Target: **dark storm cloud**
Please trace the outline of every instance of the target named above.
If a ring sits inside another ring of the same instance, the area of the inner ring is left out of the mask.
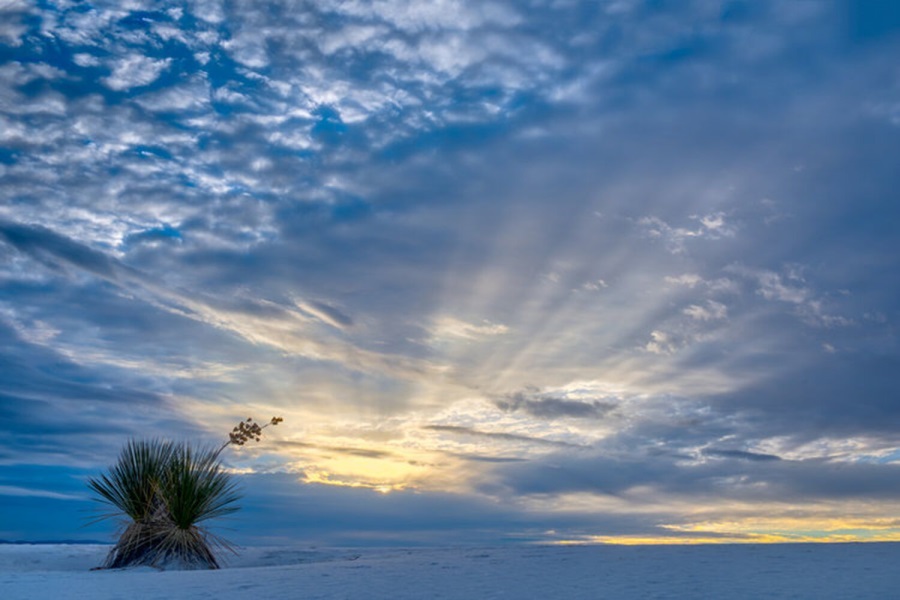
[[[368,458],[395,458],[399,456],[393,452],[369,449],[317,444],[306,442],[289,441],[281,443],[283,446],[297,448],[302,450],[306,449],[331,453]]]
[[[572,456],[554,455],[542,460],[496,467],[497,481],[510,487],[512,493],[525,495],[569,492],[590,493],[622,497],[652,489],[653,498],[692,498],[696,501],[713,498],[746,501],[799,503],[852,498],[857,499],[897,500],[900,496],[900,488],[896,476],[900,469],[896,464],[859,463],[816,459],[788,461],[757,453],[706,451],[702,455],[711,455],[715,460],[699,461],[684,457],[635,452],[632,456]]]
[[[703,455],[708,457],[729,458],[753,461],[765,461],[782,460],[778,456],[769,454],[750,452],[741,450],[721,449],[709,448],[702,451]]]
[[[744,435],[764,432],[773,436],[784,436],[798,445],[823,437],[834,438],[870,437],[890,445],[898,442],[898,416],[893,398],[894,381],[900,362],[894,356],[846,350],[835,354],[822,350],[822,356],[811,364],[772,374],[759,383],[736,392],[715,397],[713,405],[720,411],[740,414]],[[858,348],[864,343],[874,347],[887,342],[885,332],[873,332],[862,339],[848,340],[848,346]]]
[[[55,464],[75,466],[111,460],[122,438],[141,435],[149,430],[164,429],[182,436],[198,435],[196,429],[176,416],[165,395],[146,389],[147,380],[130,374],[115,376],[108,371],[84,366],[39,344],[31,343],[6,325],[0,324],[0,383],[4,391],[0,395],[0,431],[6,439],[15,440],[15,444],[6,445],[1,459],[4,464]],[[84,442],[89,438],[93,440],[90,444]]]
[[[497,400],[497,405],[501,410],[514,412],[520,410],[539,418],[553,419],[562,417],[585,418],[602,418],[617,407],[617,403],[608,399],[583,401],[543,396],[538,390],[528,390],[515,393],[502,400]]]
[[[31,227],[13,223],[0,221],[0,239],[20,251],[31,255],[43,262],[47,262],[51,265],[55,266],[61,263],[70,264],[104,278],[114,278],[114,269],[112,263],[106,255],[100,252],[90,249],[67,238],[42,227]]]
[[[497,543],[547,540],[547,531],[557,528],[585,533],[603,530],[611,534],[641,531],[644,527],[639,520],[629,516],[555,514],[551,512],[535,512],[511,503],[459,494],[402,491],[384,495],[368,490],[316,485],[298,485],[293,476],[279,475],[251,475],[244,479],[247,509],[234,516],[243,523],[251,523],[266,515],[290,513],[277,532],[253,532],[242,526],[240,536],[250,542],[306,540],[311,543],[368,544],[433,544],[436,536],[442,544],[473,543]],[[300,505],[305,509],[298,512],[287,508]]]
[[[503,457],[484,455],[480,455],[464,453],[447,453],[448,455],[453,456],[467,460],[478,462],[493,463],[500,463],[523,462],[528,459],[509,457]]]

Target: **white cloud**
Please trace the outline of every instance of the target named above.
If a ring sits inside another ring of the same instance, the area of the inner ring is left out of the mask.
[[[704,216],[694,217],[696,219],[708,230],[723,234],[730,234],[731,232],[730,228],[726,225],[723,213],[715,213]]]
[[[60,79],[66,77],[66,72],[61,69],[45,63],[38,63],[29,65],[29,70],[32,78],[39,78],[48,80],[53,79]]]
[[[143,94],[135,100],[141,106],[151,111],[181,112],[203,110],[211,110],[209,85],[205,78],[196,77],[180,85],[166,88],[162,90],[148,94]]]
[[[296,299],[294,304],[303,312],[335,328],[343,330],[349,326],[350,322],[348,318],[335,308],[319,302],[310,302],[299,299]]]
[[[187,34],[181,29],[175,25],[168,23],[161,23],[157,22],[153,24],[153,30],[156,35],[165,40],[175,40],[187,45],[191,43]]]
[[[776,300],[796,304],[801,304],[807,301],[810,295],[810,291],[804,287],[787,283],[781,275],[771,271],[756,271],[756,277],[759,284],[758,293],[768,300]]]
[[[847,326],[853,324],[853,319],[838,315],[828,310],[822,294],[815,291],[806,283],[801,273],[801,268],[796,265],[786,267],[783,274],[764,269],[754,269],[741,266],[728,267],[730,271],[744,276],[756,282],[758,294],[767,300],[794,305],[799,316],[810,325],[825,327]]]
[[[386,26],[368,25],[349,25],[337,31],[326,33],[318,37],[317,42],[320,49],[324,54],[333,54],[344,49],[355,49],[365,46],[374,41],[376,45],[383,45],[384,38],[388,36],[390,30]]]
[[[666,355],[674,353],[677,348],[675,342],[669,333],[659,330],[655,330],[651,332],[651,339],[645,346],[645,350],[654,354]]]
[[[734,228],[727,224],[723,213],[711,213],[706,215],[692,215],[689,219],[700,222],[700,227],[696,228],[676,227],[657,217],[651,216],[641,218],[638,222],[645,230],[646,234],[653,238],[658,238],[664,241],[669,251],[675,254],[683,254],[686,250],[685,242],[691,238],[715,240],[735,235]]]
[[[598,279],[596,280],[587,282],[581,285],[581,289],[587,291],[598,291],[609,287],[608,283],[602,279]]]
[[[234,60],[252,69],[260,69],[266,67],[269,63],[269,58],[265,45],[266,39],[256,32],[241,31],[230,39],[222,43],[222,47],[228,50]]]
[[[100,59],[96,56],[92,54],[84,53],[77,53],[73,55],[73,61],[78,65],[84,67],[90,67],[99,66],[101,63]]]
[[[22,0],[4,0],[0,2],[0,40],[4,41],[11,46],[17,47],[22,45],[22,35],[27,31],[27,27],[20,18],[16,20],[16,16],[20,16],[27,12],[30,8],[29,3]]]
[[[162,59],[156,60],[142,55],[134,54],[118,61],[114,64],[112,74],[104,80],[107,86],[115,90],[119,91],[149,84],[156,80],[159,76],[171,64],[171,59]]]
[[[509,328],[502,324],[496,324],[486,320],[479,324],[474,324],[449,316],[445,316],[435,319],[430,330],[433,338],[438,339],[457,338],[455,339],[474,340],[486,337],[491,337],[505,334],[509,332]]]
[[[488,25],[511,27],[521,22],[521,18],[511,7],[488,1],[472,3],[459,0],[435,0],[428,2],[420,2],[416,0],[375,0],[374,2],[354,0],[331,0],[320,4],[325,8],[344,15],[386,22],[399,29],[409,33],[445,29],[469,30]]]
[[[18,486],[0,485],[0,496],[33,497],[46,498],[62,500],[82,500],[86,497],[72,494],[68,494],[51,491]]]
[[[727,307],[721,303],[710,300],[703,306],[697,305],[691,305],[684,309],[683,313],[693,319],[701,321],[710,321],[721,320],[727,318]]]
[[[739,292],[739,287],[738,282],[728,278],[717,278],[717,279],[706,282],[708,289],[713,292],[735,294]]]
[[[671,253],[680,254],[685,252],[685,247],[684,243],[686,239],[701,236],[703,231],[670,226],[669,224],[657,217],[644,217],[639,220],[639,224],[644,227],[647,235],[652,238],[662,239]]]
[[[26,316],[19,313],[13,306],[0,304],[0,319],[12,328],[22,340],[34,344],[41,345],[45,345],[50,343],[61,333],[59,329],[43,321],[30,319]]]
[[[664,280],[667,283],[674,285],[684,286],[689,288],[693,288],[704,281],[699,275],[692,273],[687,273],[679,276],[666,276]]]
[[[18,122],[10,120],[0,114],[0,140],[7,143],[17,141],[25,140],[28,133],[28,131],[24,125]]]
[[[215,24],[221,23],[226,19],[222,0],[193,0],[191,13],[195,16],[207,22]]]
[[[75,46],[94,47],[103,47],[108,41],[107,33],[116,29],[114,23],[128,14],[126,7],[120,5],[112,9],[97,9],[93,7],[85,11],[68,11],[61,17],[63,22],[56,22],[54,18],[46,19],[42,24],[43,34],[57,37]]]
[[[684,287],[691,289],[702,287],[714,293],[726,293],[733,294],[739,291],[738,283],[728,278],[719,278],[707,280],[695,273],[687,273],[677,276],[664,276],[664,282],[670,285]]]

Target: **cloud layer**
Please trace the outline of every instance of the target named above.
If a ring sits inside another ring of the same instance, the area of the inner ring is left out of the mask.
[[[228,458],[257,505],[285,514],[285,524],[238,526],[238,536],[310,535],[321,541],[425,541],[437,531],[470,540],[894,539],[900,534],[896,521],[900,418],[895,398],[898,351],[897,153],[900,148],[900,85],[895,66],[900,20],[892,8],[852,2],[578,2],[358,1],[143,3],[8,3],[0,8],[0,401],[3,522],[0,537],[73,537],[63,519],[39,526],[40,507],[86,506],[82,479],[109,463],[127,436],[173,436],[213,442],[246,414],[286,417],[266,442]]]

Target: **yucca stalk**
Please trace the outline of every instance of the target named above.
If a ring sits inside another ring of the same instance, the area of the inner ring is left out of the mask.
[[[202,525],[205,521],[226,515],[239,509],[235,504],[240,497],[236,484],[220,464],[218,457],[227,445],[242,445],[249,439],[258,440],[262,428],[248,419],[233,430],[228,441],[220,448],[197,448],[187,443],[175,443],[158,439],[129,441],[108,473],[88,480],[88,485],[98,496],[98,500],[111,506],[115,510],[101,518],[123,515],[131,519],[106,558],[104,568],[144,565],[157,567],[178,566],[185,568],[219,568],[214,549],[234,550],[228,542],[211,533]],[[267,425],[281,422],[281,418],[273,418]]]

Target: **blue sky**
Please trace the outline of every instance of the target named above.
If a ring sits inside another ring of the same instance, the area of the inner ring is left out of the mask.
[[[900,73],[900,9],[892,2],[662,0],[217,2],[9,2],[0,10],[0,539],[102,539],[111,526],[81,527],[94,508],[83,482],[110,464],[128,437],[165,437],[215,443],[241,418],[285,417],[258,445],[237,449],[225,458],[245,488],[244,510],[225,525],[238,542],[382,543],[641,542],[900,539],[900,408],[898,401]]]

